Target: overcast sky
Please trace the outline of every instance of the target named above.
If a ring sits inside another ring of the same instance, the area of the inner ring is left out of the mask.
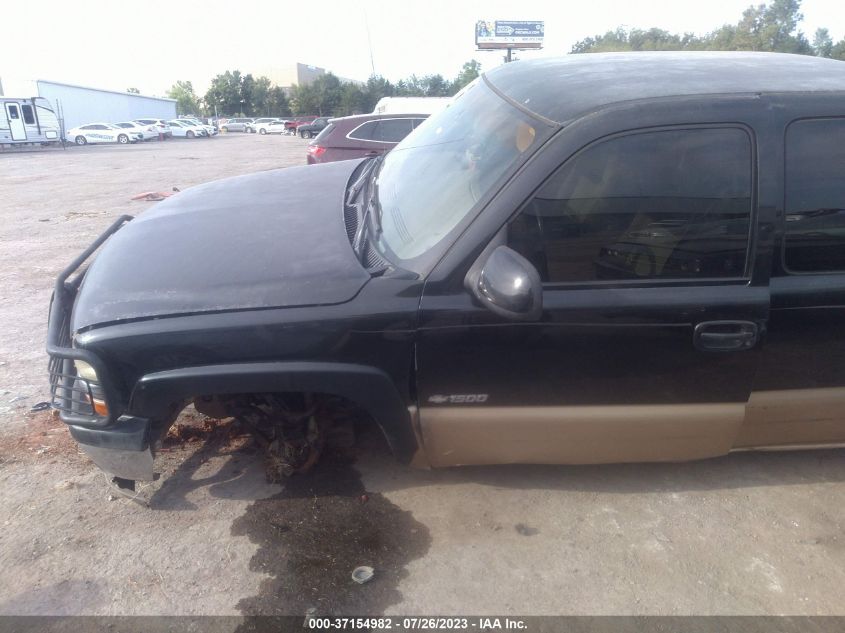
[[[304,2],[242,0],[220,3],[196,0],[131,2],[107,0],[39,0],[36,21],[32,2],[4,2],[0,48],[0,79],[49,79],[119,90],[136,86],[142,93],[162,95],[178,79],[191,80],[201,96],[214,75],[230,68],[252,73],[297,61],[324,67],[341,76],[365,80],[373,71],[394,81],[412,74],[440,73],[452,79],[464,62],[475,57],[486,70],[502,62],[499,52],[476,52],[473,26],[478,19],[545,20],[546,31],[544,51],[519,53],[521,57],[567,54],[575,41],[622,26],[633,28],[659,27],[672,32],[706,33],[726,23],[736,23],[751,0],[594,0],[574,1],[492,0],[327,0]],[[804,0],[802,30],[811,38],[817,27],[828,27],[835,41],[845,37],[845,0]],[[367,23],[372,41],[372,66],[367,35]]]

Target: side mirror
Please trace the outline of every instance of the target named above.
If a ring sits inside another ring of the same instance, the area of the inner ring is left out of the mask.
[[[542,314],[542,286],[538,271],[527,259],[506,246],[497,246],[483,262],[471,269],[465,281],[466,288],[484,305],[494,313],[514,320],[538,320]]]

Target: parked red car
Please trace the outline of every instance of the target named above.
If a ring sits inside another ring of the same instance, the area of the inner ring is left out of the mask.
[[[338,161],[383,154],[391,149],[429,116],[426,114],[367,114],[331,119],[329,123],[309,145],[307,149],[307,163],[311,164]]]

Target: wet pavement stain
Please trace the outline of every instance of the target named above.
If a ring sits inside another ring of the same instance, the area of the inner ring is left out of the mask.
[[[270,498],[257,501],[232,526],[232,535],[248,537],[260,547],[250,562],[250,569],[271,575],[261,583],[258,595],[241,600],[236,607],[246,616],[303,615],[313,608],[317,616],[340,615],[377,615],[403,599],[397,585],[408,575],[406,565],[428,552],[432,540],[427,528],[379,493],[366,491],[348,456],[339,453],[325,455],[311,473],[290,478],[281,493]],[[374,567],[375,574],[372,580],[361,586],[351,579],[352,570],[363,565]]]

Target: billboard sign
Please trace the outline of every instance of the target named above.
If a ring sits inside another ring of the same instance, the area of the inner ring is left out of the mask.
[[[544,32],[544,21],[496,21],[480,20],[476,23],[475,38],[476,44],[479,49],[538,49],[542,47]]]

